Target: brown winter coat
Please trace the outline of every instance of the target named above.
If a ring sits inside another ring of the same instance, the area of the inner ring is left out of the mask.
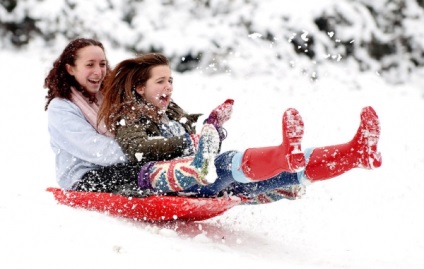
[[[188,148],[191,144],[187,136],[178,136],[170,138],[165,138],[161,135],[158,123],[153,121],[147,117],[142,117],[137,122],[126,125],[119,125],[117,129],[115,138],[128,158],[129,162],[137,162],[137,161],[145,163],[151,161],[160,161],[173,159],[177,157],[182,157],[184,150]],[[180,122],[188,134],[194,134],[198,117],[202,114],[187,114],[176,104],[171,102],[167,109],[166,114],[170,120],[174,120]]]

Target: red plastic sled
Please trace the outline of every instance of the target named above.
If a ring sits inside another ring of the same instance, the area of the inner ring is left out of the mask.
[[[49,187],[46,191],[52,192],[56,200],[61,204],[79,208],[98,211],[107,213],[111,215],[129,218],[137,220],[154,221],[167,221],[179,219],[194,221],[204,220],[214,217],[223,213],[241,202],[242,200],[234,197],[210,198],[195,198],[171,196],[151,196],[143,198],[136,198],[108,193],[67,191],[57,188]]]

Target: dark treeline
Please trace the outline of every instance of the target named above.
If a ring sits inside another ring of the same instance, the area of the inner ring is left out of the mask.
[[[174,67],[181,72],[199,67],[203,68],[213,65],[215,71],[223,71],[231,69],[231,58],[235,53],[244,57],[251,57],[258,49],[273,48],[269,56],[272,61],[283,61],[287,63],[294,58],[312,62],[316,65],[325,62],[342,60],[355,62],[361,71],[375,71],[380,73],[392,82],[403,82],[408,75],[416,69],[424,66],[424,0],[344,0],[334,1],[313,12],[306,8],[304,12],[292,12],[283,8],[286,2],[253,0],[120,0],[95,1],[74,0],[0,0],[0,48],[23,49],[36,40],[50,46],[60,39],[69,40],[79,36],[90,36],[135,53],[152,52],[165,52],[173,61]]]

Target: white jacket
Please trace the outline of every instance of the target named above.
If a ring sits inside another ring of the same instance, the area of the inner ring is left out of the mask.
[[[85,173],[91,170],[97,169],[103,166],[108,166],[113,164],[126,162],[127,160],[118,143],[112,138],[99,134],[91,124],[87,121],[82,112],[75,104],[68,100],[59,98],[54,98],[50,103],[48,107],[48,129],[50,136],[50,144],[56,156],[56,178],[60,187],[67,190],[72,189]]]

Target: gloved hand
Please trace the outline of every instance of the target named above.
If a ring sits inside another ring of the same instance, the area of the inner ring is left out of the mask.
[[[232,113],[232,108],[234,103],[234,99],[227,99],[226,101],[214,109],[212,111],[209,116],[205,121],[205,123],[212,124],[216,127],[218,126],[222,127],[222,126],[225,122],[229,120]]]
[[[222,127],[224,123],[230,119],[232,112],[232,108],[234,103],[234,99],[227,99],[226,101],[214,109],[212,111],[204,123],[207,124],[213,124],[217,130],[219,134],[220,138],[221,141],[225,139],[227,135],[226,130]]]

